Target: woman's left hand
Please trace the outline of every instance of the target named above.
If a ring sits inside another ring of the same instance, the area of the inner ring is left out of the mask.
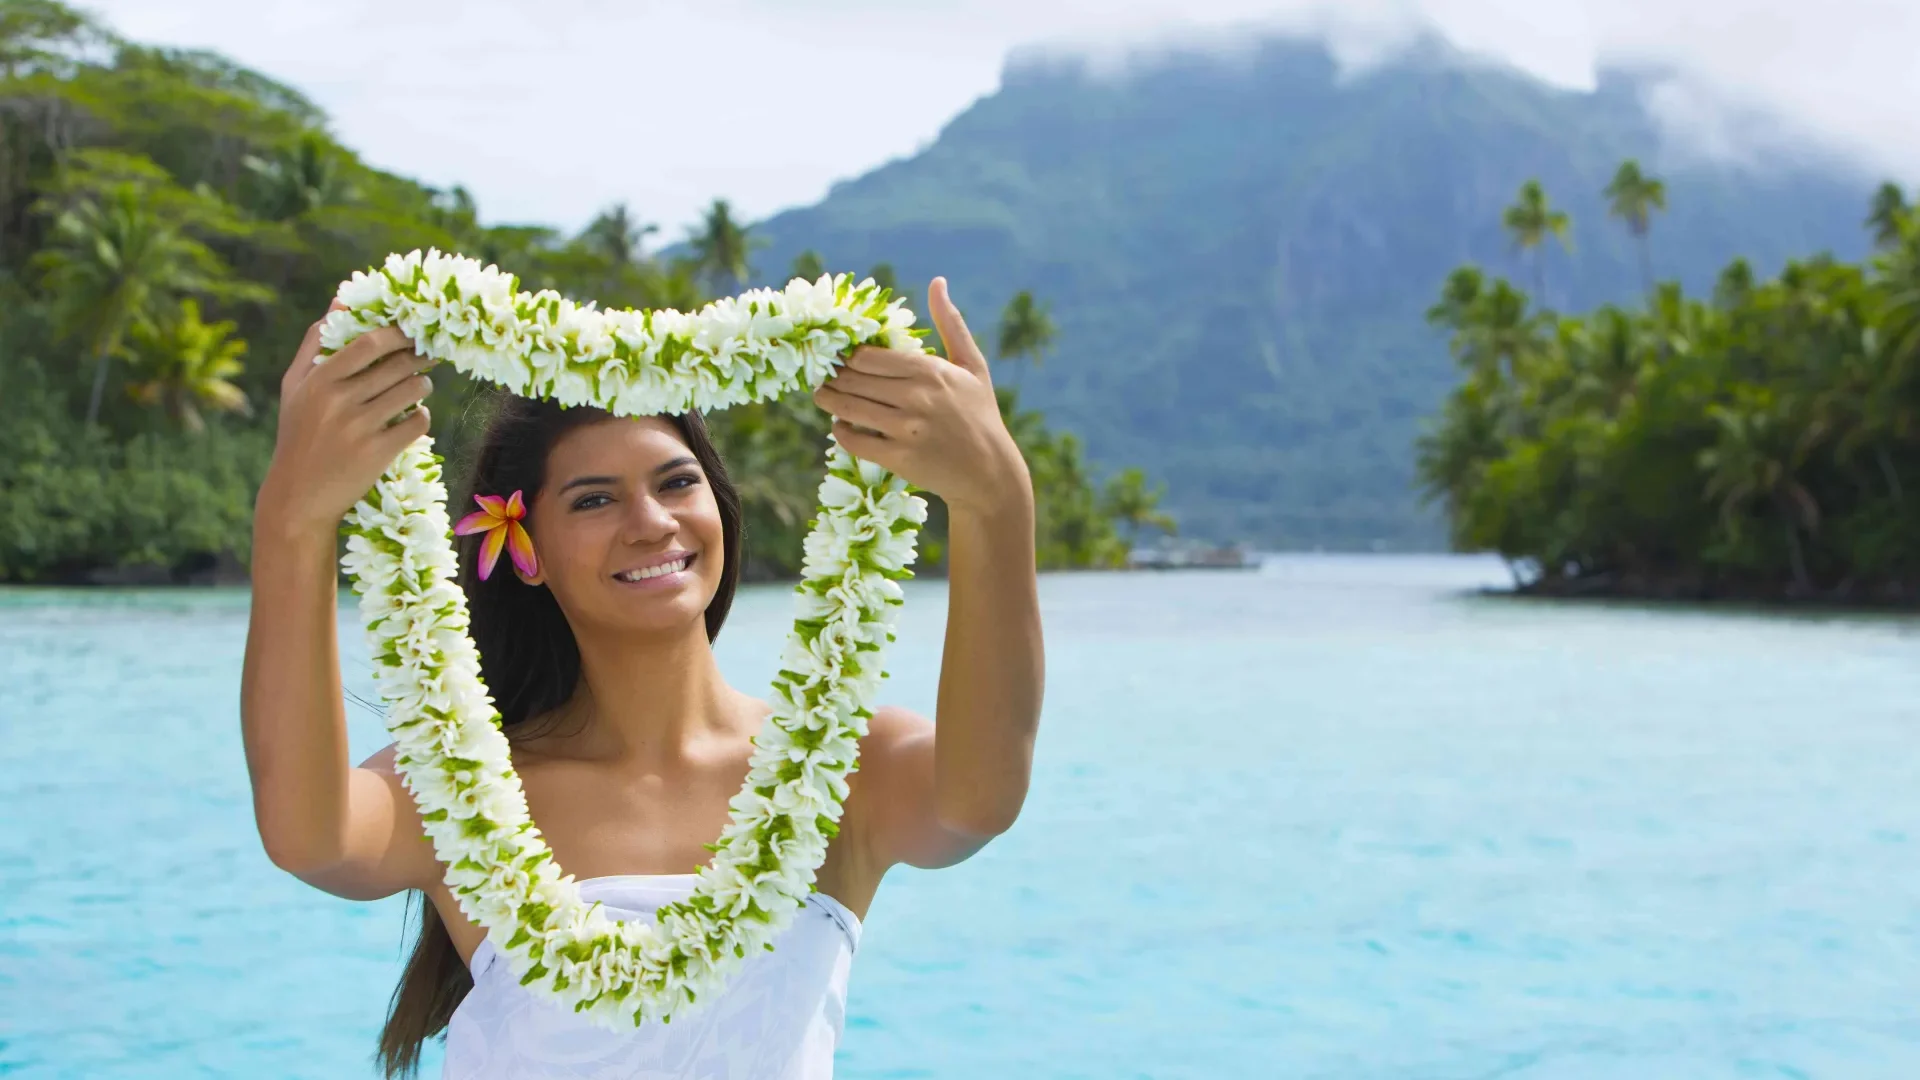
[[[837,374],[815,392],[814,401],[835,418],[833,433],[839,444],[856,457],[874,462],[941,497],[954,510],[991,513],[1009,506],[1009,500],[1032,501],[1031,479],[1025,463],[1002,418],[986,360],[949,297],[945,278],[935,278],[927,291],[928,305],[949,357],[868,347],[857,349]]]

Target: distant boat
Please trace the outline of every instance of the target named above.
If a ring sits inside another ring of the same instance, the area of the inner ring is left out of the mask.
[[[1217,546],[1190,543],[1186,544],[1137,548],[1130,551],[1127,564],[1129,569],[1154,570],[1206,569],[1255,569],[1261,564],[1259,558],[1244,545]]]

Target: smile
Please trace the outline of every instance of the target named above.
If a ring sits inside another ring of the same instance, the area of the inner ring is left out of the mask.
[[[645,567],[621,571],[612,576],[617,580],[628,583],[636,583],[666,577],[686,570],[697,556],[690,553],[678,557],[674,560]]]

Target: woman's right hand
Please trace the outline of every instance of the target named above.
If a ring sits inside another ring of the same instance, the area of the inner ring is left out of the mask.
[[[412,342],[395,327],[370,330],[318,365],[320,322],[314,323],[281,380],[281,402],[274,455],[256,500],[256,523],[292,533],[331,532],[406,446],[428,431],[429,415],[424,404],[408,414],[405,410],[420,403],[432,389],[432,380],[423,372],[432,364],[413,351]]]

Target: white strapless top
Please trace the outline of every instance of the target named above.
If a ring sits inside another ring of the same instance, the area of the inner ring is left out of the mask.
[[[483,939],[469,963],[475,985],[450,1018],[446,1039],[442,1080],[829,1080],[843,1027],[850,967],[861,933],[860,919],[836,900],[814,892],[770,951],[748,957],[717,997],[667,1024],[649,1024],[626,1033],[603,1030],[524,989],[492,942]],[[683,899],[693,891],[694,874],[598,877],[578,881],[583,899],[600,901],[621,918],[648,918],[661,904]]]

